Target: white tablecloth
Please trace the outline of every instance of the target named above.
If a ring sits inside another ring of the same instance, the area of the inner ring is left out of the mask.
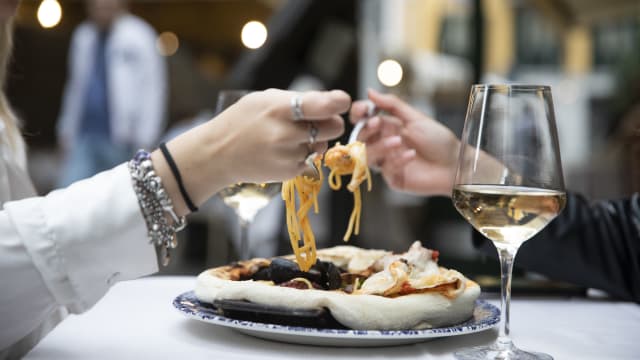
[[[453,352],[458,348],[492,343],[497,333],[494,329],[479,333],[434,340],[411,345],[377,348],[338,348],[295,345],[258,339],[218,326],[186,318],[170,304],[176,296],[193,288],[195,277],[153,277],[118,284],[92,309],[85,314],[69,317],[28,354],[24,359],[147,359],[151,360],[164,359],[248,359],[298,360],[315,359],[453,359]],[[511,331],[514,342],[523,349],[543,351],[559,359],[640,359],[640,306],[632,303],[577,299],[516,299],[512,303]],[[498,299],[490,301],[498,305]]]

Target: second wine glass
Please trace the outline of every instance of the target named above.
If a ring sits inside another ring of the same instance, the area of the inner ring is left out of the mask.
[[[232,184],[221,190],[219,194],[227,206],[231,207],[234,211],[238,218],[240,226],[240,239],[238,255],[241,261],[250,258],[249,239],[249,228],[255,217],[259,211],[269,204],[270,200],[275,196],[280,193],[281,183],[243,183]],[[216,107],[216,116],[227,108],[232,105],[245,95],[250,92],[246,90],[222,90],[219,94]]]
[[[520,85],[477,85],[472,88],[462,137],[457,172],[452,195],[454,206],[473,227],[493,242],[498,251],[501,267],[501,323],[499,336],[494,345],[463,350],[454,355],[459,359],[501,359],[506,360],[553,359],[549,355],[519,350],[511,341],[509,324],[510,316],[511,278],[514,258],[521,244],[535,235],[557,216],[564,207],[566,199],[551,92],[548,86]]]

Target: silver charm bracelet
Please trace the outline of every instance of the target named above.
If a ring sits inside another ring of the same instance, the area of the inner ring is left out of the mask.
[[[161,178],[155,173],[150,154],[143,150],[138,150],[135,156],[129,161],[128,167],[132,180],[134,191],[138,199],[140,208],[147,226],[149,241],[157,246],[160,251],[160,260],[163,266],[169,265],[170,259],[170,250],[176,248],[177,244],[177,240],[176,233],[183,229],[186,225],[186,221],[184,216],[180,217],[176,214],[171,200],[165,190],[163,186]]]

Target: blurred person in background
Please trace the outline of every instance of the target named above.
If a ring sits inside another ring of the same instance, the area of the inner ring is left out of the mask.
[[[204,123],[170,140],[163,151],[140,152],[130,161],[42,197],[37,196],[27,173],[24,141],[19,131],[18,123],[4,92],[0,90],[0,275],[0,359],[19,359],[70,313],[81,313],[91,308],[115,283],[151,274],[158,270],[156,248],[161,256],[173,242],[184,221],[184,217],[229,183],[282,181],[300,174],[305,168],[304,160],[310,151],[321,153],[327,149],[328,141],[344,133],[344,123],[340,114],[348,110],[352,99],[343,91],[309,92],[301,93],[271,89],[249,94],[210,121]],[[0,4],[0,86],[4,83],[11,45],[13,15],[17,11],[18,0],[2,0]],[[319,131],[311,143],[310,121]],[[305,121],[295,121],[301,112]]]
[[[551,223],[529,241],[523,244],[518,256],[518,265],[557,280],[568,281],[578,285],[600,289],[615,297],[640,303],[640,197],[637,193],[626,199],[602,201],[591,204],[581,195],[568,192],[566,207]],[[423,195],[451,196],[459,152],[460,143],[455,134],[442,124],[426,116],[395,96],[383,94],[370,90],[369,98],[383,113],[370,119],[360,134],[360,140],[367,143],[368,160],[371,166],[379,169],[388,185],[396,190]],[[368,105],[362,100],[351,106],[351,121],[364,118]],[[473,244],[489,253],[496,254],[490,243],[479,232],[474,232]]]
[[[127,0],[87,0],[87,9],[89,19],[78,26],[73,34],[69,51],[68,77],[57,129],[58,141],[64,152],[65,164],[59,177],[59,185],[63,186],[112,167],[127,159],[134,149],[153,147],[164,129],[167,94],[167,71],[165,62],[155,48],[156,34],[152,27],[143,20],[127,12]]]

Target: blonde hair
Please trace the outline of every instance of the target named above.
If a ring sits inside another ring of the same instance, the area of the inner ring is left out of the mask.
[[[18,120],[10,106],[6,96],[4,88],[7,74],[7,66],[11,56],[13,25],[11,18],[10,20],[4,22],[0,22],[0,107],[0,120],[4,123],[8,136],[10,148],[15,149],[17,146],[18,137],[20,136],[19,131]]]

